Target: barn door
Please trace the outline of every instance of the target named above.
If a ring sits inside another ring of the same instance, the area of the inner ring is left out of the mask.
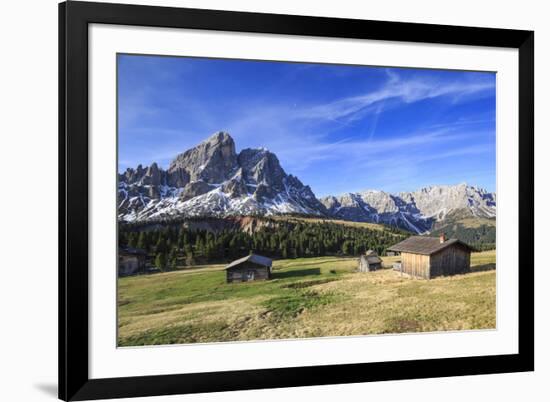
[[[246,277],[247,281],[253,281],[254,279],[255,272],[253,271],[248,271]]]

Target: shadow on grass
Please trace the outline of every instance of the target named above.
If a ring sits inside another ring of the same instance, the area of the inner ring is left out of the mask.
[[[307,281],[290,283],[291,284],[284,285],[283,288],[296,289],[302,289],[313,286],[328,283],[337,280],[337,278],[322,278],[320,279],[315,279]]]
[[[470,267],[470,272],[480,272],[494,270],[496,269],[496,264],[494,263],[490,263],[486,264],[478,265]]]
[[[321,273],[320,269],[318,268],[312,268],[310,269],[297,270],[285,271],[281,272],[275,271],[272,274],[272,278],[275,279],[279,279],[310,276],[316,275],[320,275]]]

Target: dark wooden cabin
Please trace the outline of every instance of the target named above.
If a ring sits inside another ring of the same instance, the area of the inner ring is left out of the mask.
[[[227,283],[252,281],[257,280],[266,280],[271,278],[272,266],[272,260],[266,257],[253,254],[234,261],[225,267],[226,273],[226,279]]]
[[[382,261],[376,252],[370,250],[360,257],[358,271],[361,272],[368,272],[377,270],[382,268]]]
[[[145,271],[147,254],[144,250],[133,248],[126,247],[124,248],[119,248],[118,257],[118,272],[119,276],[126,276],[144,272]]]
[[[417,236],[413,236],[387,249],[401,254],[400,271],[414,277],[428,279],[440,276],[445,276],[465,273],[470,271],[470,256],[472,249],[469,245],[457,239],[446,239],[443,234],[439,238],[433,237]]]

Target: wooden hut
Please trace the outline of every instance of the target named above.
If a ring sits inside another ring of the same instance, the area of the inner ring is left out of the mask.
[[[119,248],[118,257],[118,272],[119,276],[124,276],[133,275],[145,271],[147,254],[144,250],[133,248],[127,247]]]
[[[358,271],[361,272],[367,272],[374,271],[382,267],[382,261],[378,255],[372,250],[368,250],[365,255],[360,256]]]
[[[225,267],[226,273],[226,279],[227,283],[238,282],[244,282],[258,280],[266,280],[271,278],[272,266],[272,260],[266,257],[254,254],[250,254],[250,255],[234,261]]]
[[[419,278],[429,279],[439,276],[444,276],[465,273],[470,270],[470,256],[472,249],[468,244],[456,239],[446,239],[442,234],[439,238],[433,237],[417,236],[413,236],[389,248],[388,250],[400,253],[401,257],[400,271],[409,275]]]

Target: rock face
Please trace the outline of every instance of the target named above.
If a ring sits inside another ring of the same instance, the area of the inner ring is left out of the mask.
[[[227,180],[234,172],[237,166],[237,157],[235,149],[235,144],[232,138],[229,134],[222,132],[218,132],[197,146],[177,156],[171,163],[167,171],[169,184],[174,186],[181,187],[190,182],[202,181],[206,183],[221,183]],[[181,172],[185,172],[182,176]]]
[[[496,217],[496,194],[488,192],[482,189],[464,184],[453,186],[432,186],[412,192],[405,192],[395,195],[380,191],[371,190],[360,193],[349,193],[337,197],[333,196],[322,198],[321,201],[331,216],[341,219],[355,221],[383,223],[418,233],[429,233],[435,223],[444,221],[448,219],[481,218],[491,219]]]
[[[432,186],[417,191],[394,194],[372,190],[359,193],[350,193],[317,199],[310,188],[294,176],[286,174],[276,155],[264,148],[243,150],[237,154],[234,141],[228,133],[218,132],[196,146],[176,156],[167,169],[163,170],[155,163],[147,167],[139,166],[119,174],[118,209],[118,219],[124,221],[153,221],[163,219],[195,217],[267,216],[281,214],[304,214],[352,221],[382,223],[418,233],[427,233],[440,223],[465,218],[494,218],[496,214],[496,195],[479,188],[461,184],[454,186]]]
[[[322,216],[326,215],[326,209],[316,198],[310,188],[303,185],[295,176],[285,174],[276,155],[265,149],[244,149],[237,155],[234,141],[228,133],[218,132],[195,147],[176,156],[165,172],[154,163],[149,167],[145,168],[140,165],[135,169],[129,169],[119,176],[119,219],[126,221],[143,221],[181,217],[212,216],[265,215],[295,213]]]

